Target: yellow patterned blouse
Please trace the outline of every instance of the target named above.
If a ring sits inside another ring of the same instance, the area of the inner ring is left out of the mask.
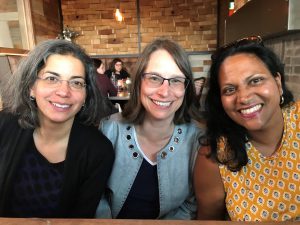
[[[246,143],[246,147],[249,160],[247,165],[243,167],[239,172],[232,172],[222,165],[219,166],[226,194],[226,206],[232,221],[273,221],[300,220],[300,101],[284,109],[283,108],[284,122],[285,126],[281,145],[275,154],[269,157],[265,157],[260,154],[250,142]]]

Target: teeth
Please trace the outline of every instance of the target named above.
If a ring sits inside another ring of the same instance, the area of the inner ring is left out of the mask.
[[[170,106],[171,102],[162,102],[153,100],[154,103],[160,106],[162,106],[166,107]]]
[[[241,111],[242,114],[250,114],[259,110],[262,106],[263,105],[258,104],[260,105],[257,105],[251,108],[242,110]]]
[[[61,108],[67,108],[71,106],[66,104],[65,104],[51,103],[55,106]]]

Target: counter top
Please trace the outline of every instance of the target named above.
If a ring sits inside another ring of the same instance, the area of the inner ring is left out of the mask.
[[[220,221],[199,221],[193,220],[195,221],[171,220],[131,220],[109,219],[51,219],[29,218],[0,218],[0,225],[18,225],[22,224],[31,225],[243,225],[241,224],[249,225],[249,222],[242,222]],[[251,225],[293,225],[300,224],[300,222],[263,222],[265,223],[257,222],[251,222]]]
[[[122,100],[129,100],[130,98],[130,93],[126,92],[118,92],[117,96],[109,96],[108,98],[111,100],[119,100],[117,101]]]

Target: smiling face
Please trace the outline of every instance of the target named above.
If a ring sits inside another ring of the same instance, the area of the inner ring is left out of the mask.
[[[179,90],[172,89],[169,85],[169,83],[166,79],[161,86],[157,87],[150,87],[146,81],[146,80],[142,78],[141,87],[141,102],[144,107],[146,111],[146,117],[151,118],[157,120],[167,120],[172,121],[174,117],[175,113],[181,106],[185,95],[185,90]],[[171,78],[185,78],[184,74],[179,69],[171,55],[167,51],[163,50],[157,50],[150,55],[149,61],[147,66],[145,70],[145,73],[157,74],[164,78],[170,79]]]
[[[282,115],[280,105],[280,97],[282,93],[280,74],[274,78],[264,63],[258,58],[255,55],[242,53],[231,56],[224,60],[220,68],[219,75],[219,80],[221,100],[224,109],[228,116],[234,121],[245,128],[250,132],[260,131],[266,129],[271,128],[279,124],[279,120],[282,119]]]
[[[80,82],[84,82],[85,78],[85,70],[82,62],[78,59],[70,55],[60,55],[57,54],[49,56],[43,69],[38,74],[39,79],[36,80],[31,90],[30,95],[35,97],[38,110],[39,119],[41,123],[48,121],[52,123],[68,123],[72,124],[75,116],[80,110],[86,98],[86,92],[85,88],[74,90],[74,88],[71,89],[67,81],[74,80],[77,85]],[[59,79],[64,81],[55,86],[49,84],[45,79],[47,77],[51,80],[55,80]]]
[[[119,61],[115,63],[115,70],[116,72],[120,72],[122,69],[122,62],[119,62]]]

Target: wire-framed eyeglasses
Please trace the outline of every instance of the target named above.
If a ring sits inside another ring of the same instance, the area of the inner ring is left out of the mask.
[[[49,87],[54,88],[60,87],[63,81],[65,81],[67,82],[70,89],[74,91],[79,91],[83,89],[87,86],[84,79],[82,78],[73,78],[69,80],[64,80],[57,76],[50,73],[45,73],[44,72],[43,77],[37,77],[37,79],[41,80],[43,83]]]
[[[254,44],[258,44],[264,46],[263,41],[261,37],[262,36],[248,36],[250,37],[245,37],[234,41],[224,45],[220,47],[212,54],[211,59],[214,61],[217,57],[218,56],[223,52],[233,47],[237,47],[250,44],[252,43]]]
[[[149,87],[157,88],[161,86],[165,80],[167,80],[170,88],[173,90],[178,91],[185,91],[185,90],[188,85],[190,80],[186,78],[182,77],[179,77],[165,78],[158,74],[150,73],[144,73],[143,76],[143,78],[146,83]]]

